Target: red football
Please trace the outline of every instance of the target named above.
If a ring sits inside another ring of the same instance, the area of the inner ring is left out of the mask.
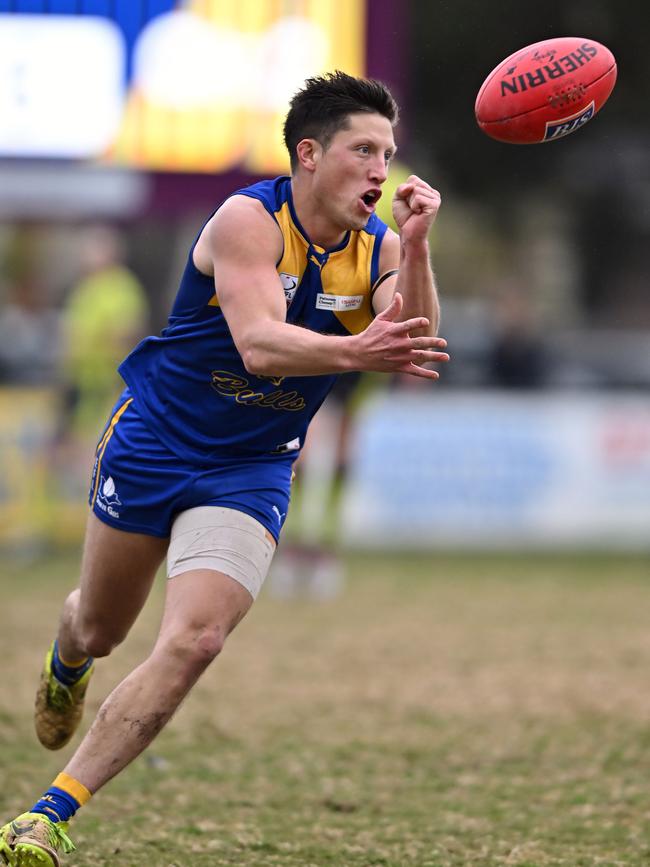
[[[559,37],[537,42],[512,54],[497,66],[488,76],[481,87],[476,99],[475,114],[479,126],[488,136],[503,142],[526,144],[551,141],[576,131],[592,118],[607,100],[615,84],[617,72],[616,62],[611,52],[603,45],[589,39],[578,37]]]

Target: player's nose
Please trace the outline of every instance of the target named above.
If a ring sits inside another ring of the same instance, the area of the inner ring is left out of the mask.
[[[373,161],[370,173],[370,180],[382,185],[387,178],[388,172],[388,166],[386,162],[383,158],[378,158]]]

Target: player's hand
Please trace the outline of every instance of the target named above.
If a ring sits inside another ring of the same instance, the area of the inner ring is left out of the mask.
[[[410,175],[406,182],[398,186],[394,195],[392,205],[393,216],[400,232],[400,237],[405,240],[426,240],[441,203],[440,193],[415,175]]]
[[[402,310],[403,300],[400,293],[395,293],[391,303],[356,339],[359,358],[358,370],[381,372],[398,372],[435,380],[439,378],[438,372],[422,366],[431,362],[445,362],[449,360],[449,355],[443,351],[447,345],[443,338],[428,336],[410,338],[410,331],[428,327],[429,321],[424,317],[418,317],[399,322],[395,321]]]

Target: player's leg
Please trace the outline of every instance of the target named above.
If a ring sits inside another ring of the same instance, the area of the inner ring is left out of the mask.
[[[68,819],[106,782],[118,773],[146,748],[167,722],[200,675],[221,650],[228,635],[252,605],[253,596],[243,585],[221,572],[210,569],[195,569],[175,576],[169,581],[164,615],[158,639],[150,657],[131,673],[105,700],[92,726],[63,772],[32,810],[5,826],[0,833],[0,864],[4,855],[8,864],[18,863],[23,867],[59,867],[59,852],[70,852],[72,845],[66,833]]]
[[[57,640],[74,659],[62,658],[65,662],[78,664],[64,666],[69,673],[85,665],[84,659],[106,655],[124,639],[147,597],[159,565],[164,556],[169,541],[154,536],[120,531],[103,523],[91,514],[87,526],[79,588],[71,593],[64,606]],[[68,820],[91,794],[82,782],[63,772],[30,810],[0,830],[0,863],[30,867],[59,867],[59,852],[69,852],[73,847],[66,833]],[[38,736],[49,745],[60,746],[69,740],[81,717],[85,689],[92,666],[76,682],[66,687],[53,673],[51,648],[37,698],[36,716]]]
[[[148,595],[154,576],[166,550],[177,491],[185,487],[192,474],[153,436],[142,420],[127,390],[120,398],[97,446],[89,494],[91,510],[86,533],[79,588],[70,594],[64,606],[57,637],[47,655],[36,706],[36,727],[39,738],[45,746],[55,750],[68,742],[79,722],[83,701],[95,656],[105,656],[125,637]]]
[[[253,599],[243,587],[225,574],[208,570],[197,570],[180,575],[170,580],[161,631],[151,655],[120,684],[105,701],[87,735],[65,769],[65,773],[82,783],[93,794],[105,783],[124,768],[146,748],[166,724],[206,667],[219,654],[228,635],[249,609]]]
[[[165,609],[159,636],[150,657],[137,668],[112,692],[100,709],[96,719],[62,774],[29,813],[24,814],[0,830],[0,854],[12,865],[18,857],[21,867],[58,867],[58,853],[68,851],[67,822],[96,791],[140,754],[161,730],[206,667],[220,652],[227,636],[248,611],[266,575],[276,544],[268,529],[248,515],[232,509],[209,506],[189,510],[178,517],[173,527],[169,558],[169,579]]]
[[[69,741],[80,722],[85,694],[95,657],[105,656],[124,639],[146,600],[157,570],[165,554],[167,540],[147,535],[120,531],[104,523],[91,513],[87,525],[79,587],[70,594],[64,604],[56,640],[48,651],[37,696],[35,715],[36,732],[42,744],[51,749],[58,749]]]
[[[63,656],[73,659],[86,655],[100,657],[108,655],[127,635],[148,596],[157,570],[164,558],[168,545],[168,540],[149,535],[122,531],[104,523],[91,513],[88,519],[82,561],[79,587],[70,594],[65,602],[59,627],[58,639]]]
[[[203,671],[220,652],[227,637],[249,609],[267,573],[275,547],[275,541],[267,529],[250,516],[233,509],[209,506],[191,509],[181,514],[174,523],[169,549],[167,598],[159,635],[151,655],[118,686],[103,704],[91,729],[66,768],[64,773],[81,782],[92,794],[143,751],[168,721]]]
[[[108,780],[142,751],[166,723],[205,667],[219,652],[226,637],[249,608],[267,574],[279,529],[288,506],[291,466],[274,461],[267,467],[257,462],[235,468],[232,482],[242,497],[227,508],[212,504],[196,508],[188,507],[173,522],[168,560],[170,580],[163,624],[152,655],[110,694],[74,757],[35,808],[53,816],[31,812],[0,829],[0,853],[13,865],[18,852],[21,867],[58,867],[58,852],[70,848],[65,834],[67,820]],[[173,485],[192,494],[196,502],[210,503],[216,486],[227,489],[221,467],[188,484],[183,476],[178,477],[177,461],[171,461],[170,475],[163,488],[168,492]],[[141,525],[151,513],[147,504],[141,504],[141,484],[128,486],[126,475],[115,479],[124,503],[138,499],[137,521]],[[132,520],[133,508],[120,505],[120,514]],[[269,487],[262,490],[262,479]]]

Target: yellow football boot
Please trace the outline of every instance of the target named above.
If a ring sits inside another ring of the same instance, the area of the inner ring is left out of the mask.
[[[53,674],[51,666],[54,649],[54,642],[47,654],[40,681],[35,704],[35,727],[38,738],[42,745],[51,750],[57,750],[66,745],[72,737],[81,720],[87,687],[94,668],[94,662],[75,685],[68,686],[60,682]]]
[[[59,851],[66,854],[75,850],[74,845],[67,835],[68,824],[64,822],[55,823],[41,813],[24,813],[0,829],[0,863],[12,867],[60,867]]]

